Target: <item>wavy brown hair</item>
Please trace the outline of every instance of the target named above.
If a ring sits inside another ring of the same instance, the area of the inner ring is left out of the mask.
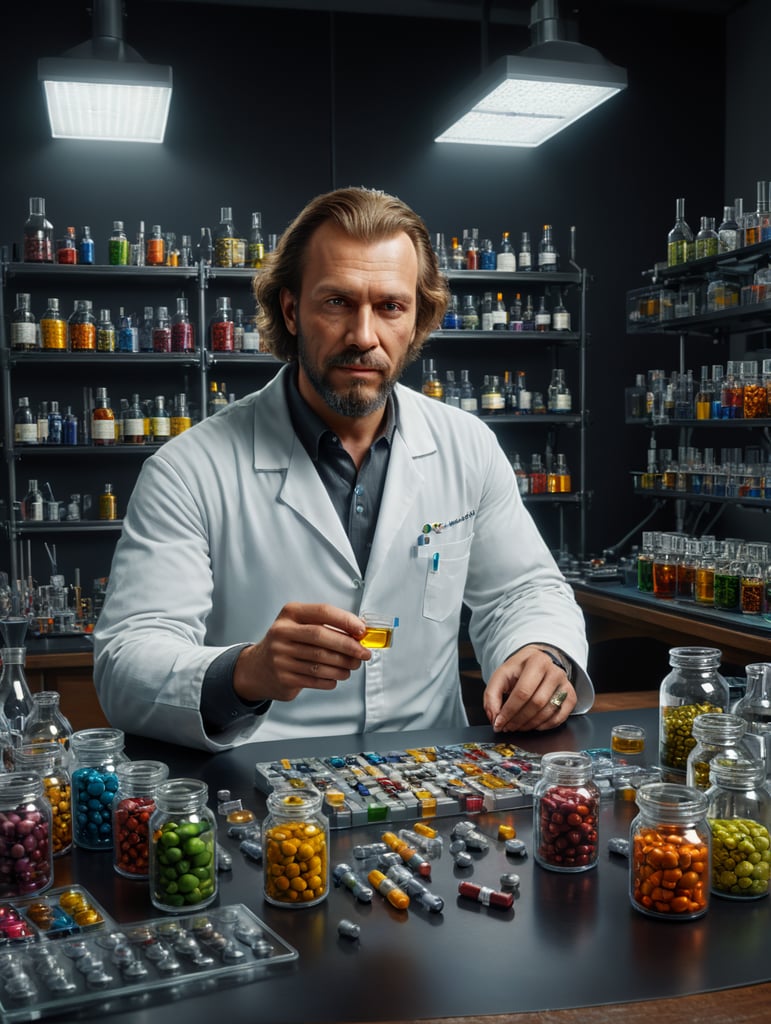
[[[299,299],[309,240],[316,229],[329,221],[340,228],[351,238],[365,242],[379,241],[403,232],[410,238],[416,250],[418,265],[416,323],[415,336],[407,352],[408,363],[416,359],[426,339],[440,324],[449,300],[449,290],[446,280],[439,270],[428,232],[422,220],[404,201],[380,191],[351,186],[320,195],[310,201],[282,235],[275,251],[266,256],[262,268],[254,278],[253,289],[258,305],[259,326],[262,346],[282,361],[291,362],[297,359],[297,338],[286,329],[280,302],[281,291],[285,288]]]

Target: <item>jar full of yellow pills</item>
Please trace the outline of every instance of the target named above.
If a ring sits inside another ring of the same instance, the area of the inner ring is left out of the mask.
[[[270,903],[280,907],[311,907],[326,898],[329,886],[329,821],[321,812],[321,793],[309,786],[301,789],[283,788],[270,793],[267,801],[268,813],[263,824],[264,897]]]

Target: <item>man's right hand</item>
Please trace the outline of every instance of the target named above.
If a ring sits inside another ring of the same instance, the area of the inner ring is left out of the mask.
[[[284,606],[262,641],[244,649],[237,660],[233,678],[234,690],[241,699],[250,702],[265,700],[292,701],[303,689],[332,690],[371,657],[371,653],[358,642],[365,632],[365,624],[358,616],[331,605],[291,603]]]

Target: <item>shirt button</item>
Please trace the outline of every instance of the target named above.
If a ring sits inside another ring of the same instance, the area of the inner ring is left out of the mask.
[[[355,509],[356,513],[361,514],[364,510],[363,506],[359,504],[355,506]]]
[[[359,589],[363,586],[363,581],[359,578],[353,578],[351,582],[354,589]]]

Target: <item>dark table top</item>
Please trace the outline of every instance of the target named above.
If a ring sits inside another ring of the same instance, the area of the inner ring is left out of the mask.
[[[673,922],[649,919],[632,908],[628,897],[628,861],[606,851],[606,840],[614,835],[626,836],[637,805],[613,798],[602,803],[600,862],[595,870],[577,874],[554,873],[536,866],[532,854],[524,861],[507,856],[496,836],[499,822],[513,823],[530,850],[533,811],[526,809],[476,815],[474,823],[492,839],[489,851],[475,855],[472,869],[457,868],[445,849],[454,818],[438,818],[433,822],[445,839],[444,854],[432,864],[431,890],[446,899],[440,916],[415,907],[399,913],[376,894],[371,904],[358,903],[348,889],[331,888],[326,902],[298,910],[273,907],[263,901],[261,867],[241,855],[237,841],[221,835],[222,845],[233,853],[233,872],[220,874],[219,904],[243,903],[299,952],[299,959],[249,984],[218,989],[175,1004],[187,1024],[209,1024],[222,1014],[234,1022],[257,1020],[271,1024],[396,1021],[518,1013],[671,997],[769,981],[767,945],[771,920],[771,898],[741,903],[712,897],[709,913],[697,921]],[[254,787],[254,763],[278,759],[431,745],[465,740],[490,741],[496,737],[487,726],[458,730],[317,738],[303,742],[252,744],[214,755],[129,737],[126,751],[132,758],[151,757],[167,761],[172,777],[195,776],[208,782],[212,806],[224,787],[263,817],[264,797]],[[123,879],[113,872],[111,853],[77,850],[57,864],[56,886],[76,880],[87,887],[122,924],[155,917],[145,883]],[[611,726],[621,720],[644,725],[655,758],[658,715],[656,709],[576,716],[555,732],[511,737],[523,748],[537,752],[607,747]],[[498,889],[502,872],[521,875],[521,891],[511,911],[500,911],[457,896],[461,878]],[[353,845],[378,840],[387,825],[372,825],[331,833],[331,864],[352,860]],[[112,1006],[114,1024],[160,1024],[169,1010],[168,996],[157,996],[141,1007]],[[344,916],[361,925],[359,942],[339,938],[336,925]]]

